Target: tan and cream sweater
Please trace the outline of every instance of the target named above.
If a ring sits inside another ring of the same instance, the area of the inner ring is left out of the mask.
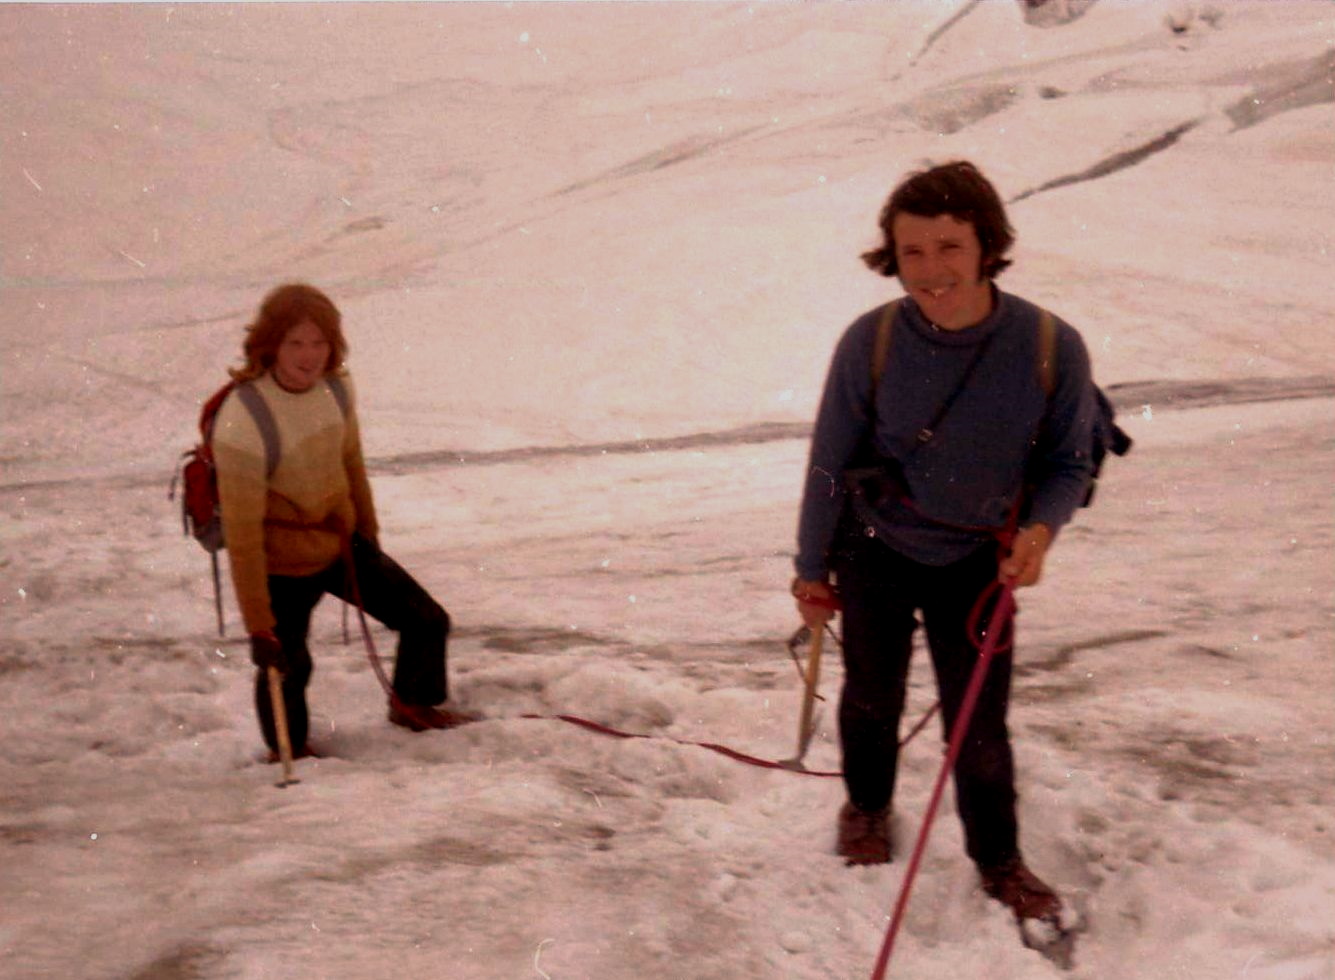
[[[253,382],[273,414],[281,451],[274,474],[266,476],[265,446],[261,432],[240,398],[230,394],[217,413],[213,438],[224,532],[235,591],[247,631],[253,633],[274,627],[267,580],[269,575],[304,576],[320,572],[340,557],[340,528],[376,540],[378,529],[373,500],[362,453],[351,379],[343,378],[349,396],[346,420],[331,389],[323,381],[301,394],[284,390],[268,373]],[[295,522],[303,527],[283,526]]]

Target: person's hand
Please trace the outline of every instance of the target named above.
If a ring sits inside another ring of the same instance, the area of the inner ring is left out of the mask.
[[[838,607],[834,592],[828,584],[822,581],[805,580],[798,578],[792,583],[791,592],[795,599],[798,611],[805,625],[813,631],[819,631],[832,619]]]
[[[271,629],[250,634],[251,652],[252,660],[257,667],[266,670],[270,667],[274,667],[281,673],[286,673],[288,668],[287,659],[281,643]]]
[[[1018,530],[1010,554],[1000,562],[999,577],[1002,582],[1020,588],[1036,584],[1041,576],[1046,553],[1052,541],[1052,533],[1046,524],[1036,523]]]

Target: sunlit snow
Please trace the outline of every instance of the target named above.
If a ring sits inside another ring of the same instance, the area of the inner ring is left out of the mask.
[[[793,754],[801,686],[783,643],[797,622],[787,588],[808,431],[833,344],[850,320],[898,291],[859,263],[890,187],[926,160],[974,159],[1010,201],[1020,242],[1001,286],[1049,307],[1080,328],[1137,448],[1108,464],[1096,503],[1060,536],[1042,585],[1023,595],[1013,714],[1025,856],[1088,921],[1068,975],[1022,946],[1006,912],[979,892],[947,794],[889,971],[894,978],[1335,978],[1335,464],[1335,294],[1331,230],[1335,225],[1335,3],[1070,1],[1070,23],[1026,23],[1016,2],[875,4],[290,4],[0,5],[0,290],[0,973],[7,978],[338,977],[842,980],[869,976],[905,866],[848,869],[831,853],[840,782],[750,767],[685,742],[716,742],[772,760]],[[332,600],[315,617],[312,731],[325,758],[297,762],[298,785],[277,790],[252,717],[249,656],[229,590],[227,638],[215,636],[209,568],[165,492],[200,403],[237,359],[243,327],[266,290],[290,279],[315,282],[343,309],[385,546],[451,610],[453,691],[490,720],[450,733],[411,734],[386,724],[383,694]],[[901,856],[913,839],[941,754],[936,724],[906,748],[896,804]],[[841,678],[831,650],[812,768],[838,768],[833,707]],[[561,712],[654,737],[625,741],[527,715]],[[935,696],[925,656],[914,665],[907,726]]]

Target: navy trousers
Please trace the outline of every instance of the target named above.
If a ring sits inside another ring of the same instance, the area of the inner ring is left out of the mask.
[[[877,811],[891,806],[896,778],[899,732],[917,612],[921,612],[942,706],[943,736],[947,741],[978,656],[978,639],[969,637],[966,622],[981,593],[998,575],[996,548],[990,544],[957,563],[939,567],[919,564],[892,550],[878,539],[850,534],[836,551],[832,561],[843,606],[843,652],[845,680],[838,712],[845,784],[850,801],[863,810]],[[1014,766],[1006,722],[1013,660],[1008,650],[994,655],[954,772],[957,807],[964,831],[967,852],[980,868],[992,867],[1018,855]],[[981,628],[985,628],[992,611],[986,608]]]
[[[446,649],[450,623],[447,613],[408,572],[373,544],[355,535],[350,550],[360,596],[365,613],[399,634],[392,683],[395,694],[407,705],[436,705],[447,699]],[[314,667],[307,642],[312,611],[326,593],[351,602],[353,598],[345,560],[341,558],[319,573],[305,577],[268,576],[271,607],[277,622],[274,631],[282,645],[289,667],[283,679],[283,693],[291,743],[296,752],[304,748],[310,726],[305,693]],[[255,702],[262,735],[270,749],[278,749],[267,678],[261,669],[255,676]]]

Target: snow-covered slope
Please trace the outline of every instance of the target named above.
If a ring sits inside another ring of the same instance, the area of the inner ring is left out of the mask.
[[[1014,714],[1026,854],[1089,915],[1073,976],[1323,980],[1335,976],[1332,703],[1332,446],[1335,6],[1324,2],[1097,3],[1068,25],[1026,26],[1014,2],[864,5],[430,4],[0,6],[0,256],[6,317],[0,328],[0,956],[6,977],[300,976],[845,978],[868,975],[904,868],[844,869],[830,852],[838,782],[750,768],[671,739],[717,741],[773,759],[792,753],[799,685],[781,643],[795,623],[785,586],[808,424],[834,339],[852,318],[896,289],[859,263],[892,184],[925,160],[975,159],[1008,197],[1020,244],[1001,285],[1050,306],[1084,331],[1100,381],[1115,387],[1138,449],[1110,466],[1097,504],[1063,535],[1046,582],[1025,598]],[[450,666],[458,695],[495,719],[448,735],[391,730],[363,652],[342,645],[334,607],[317,615],[312,708],[325,759],[299,762],[300,784],[279,792],[256,747],[245,646],[213,638],[207,561],[179,532],[165,486],[198,404],[235,360],[243,326],[264,291],[290,278],[315,281],[344,309],[387,548],[437,593],[456,619]],[[1053,977],[976,888],[949,807],[936,828],[891,976]],[[906,850],[939,760],[934,729],[906,749],[897,819]],[[520,714],[571,712],[657,737],[623,742]],[[692,436],[677,450],[580,452],[577,447]],[[837,767],[830,707],[809,762]],[[926,662],[914,671],[910,714],[932,703]],[[1163,24],[1170,7],[1202,12],[1177,34]],[[832,704],[840,675],[832,655],[823,689]]]

